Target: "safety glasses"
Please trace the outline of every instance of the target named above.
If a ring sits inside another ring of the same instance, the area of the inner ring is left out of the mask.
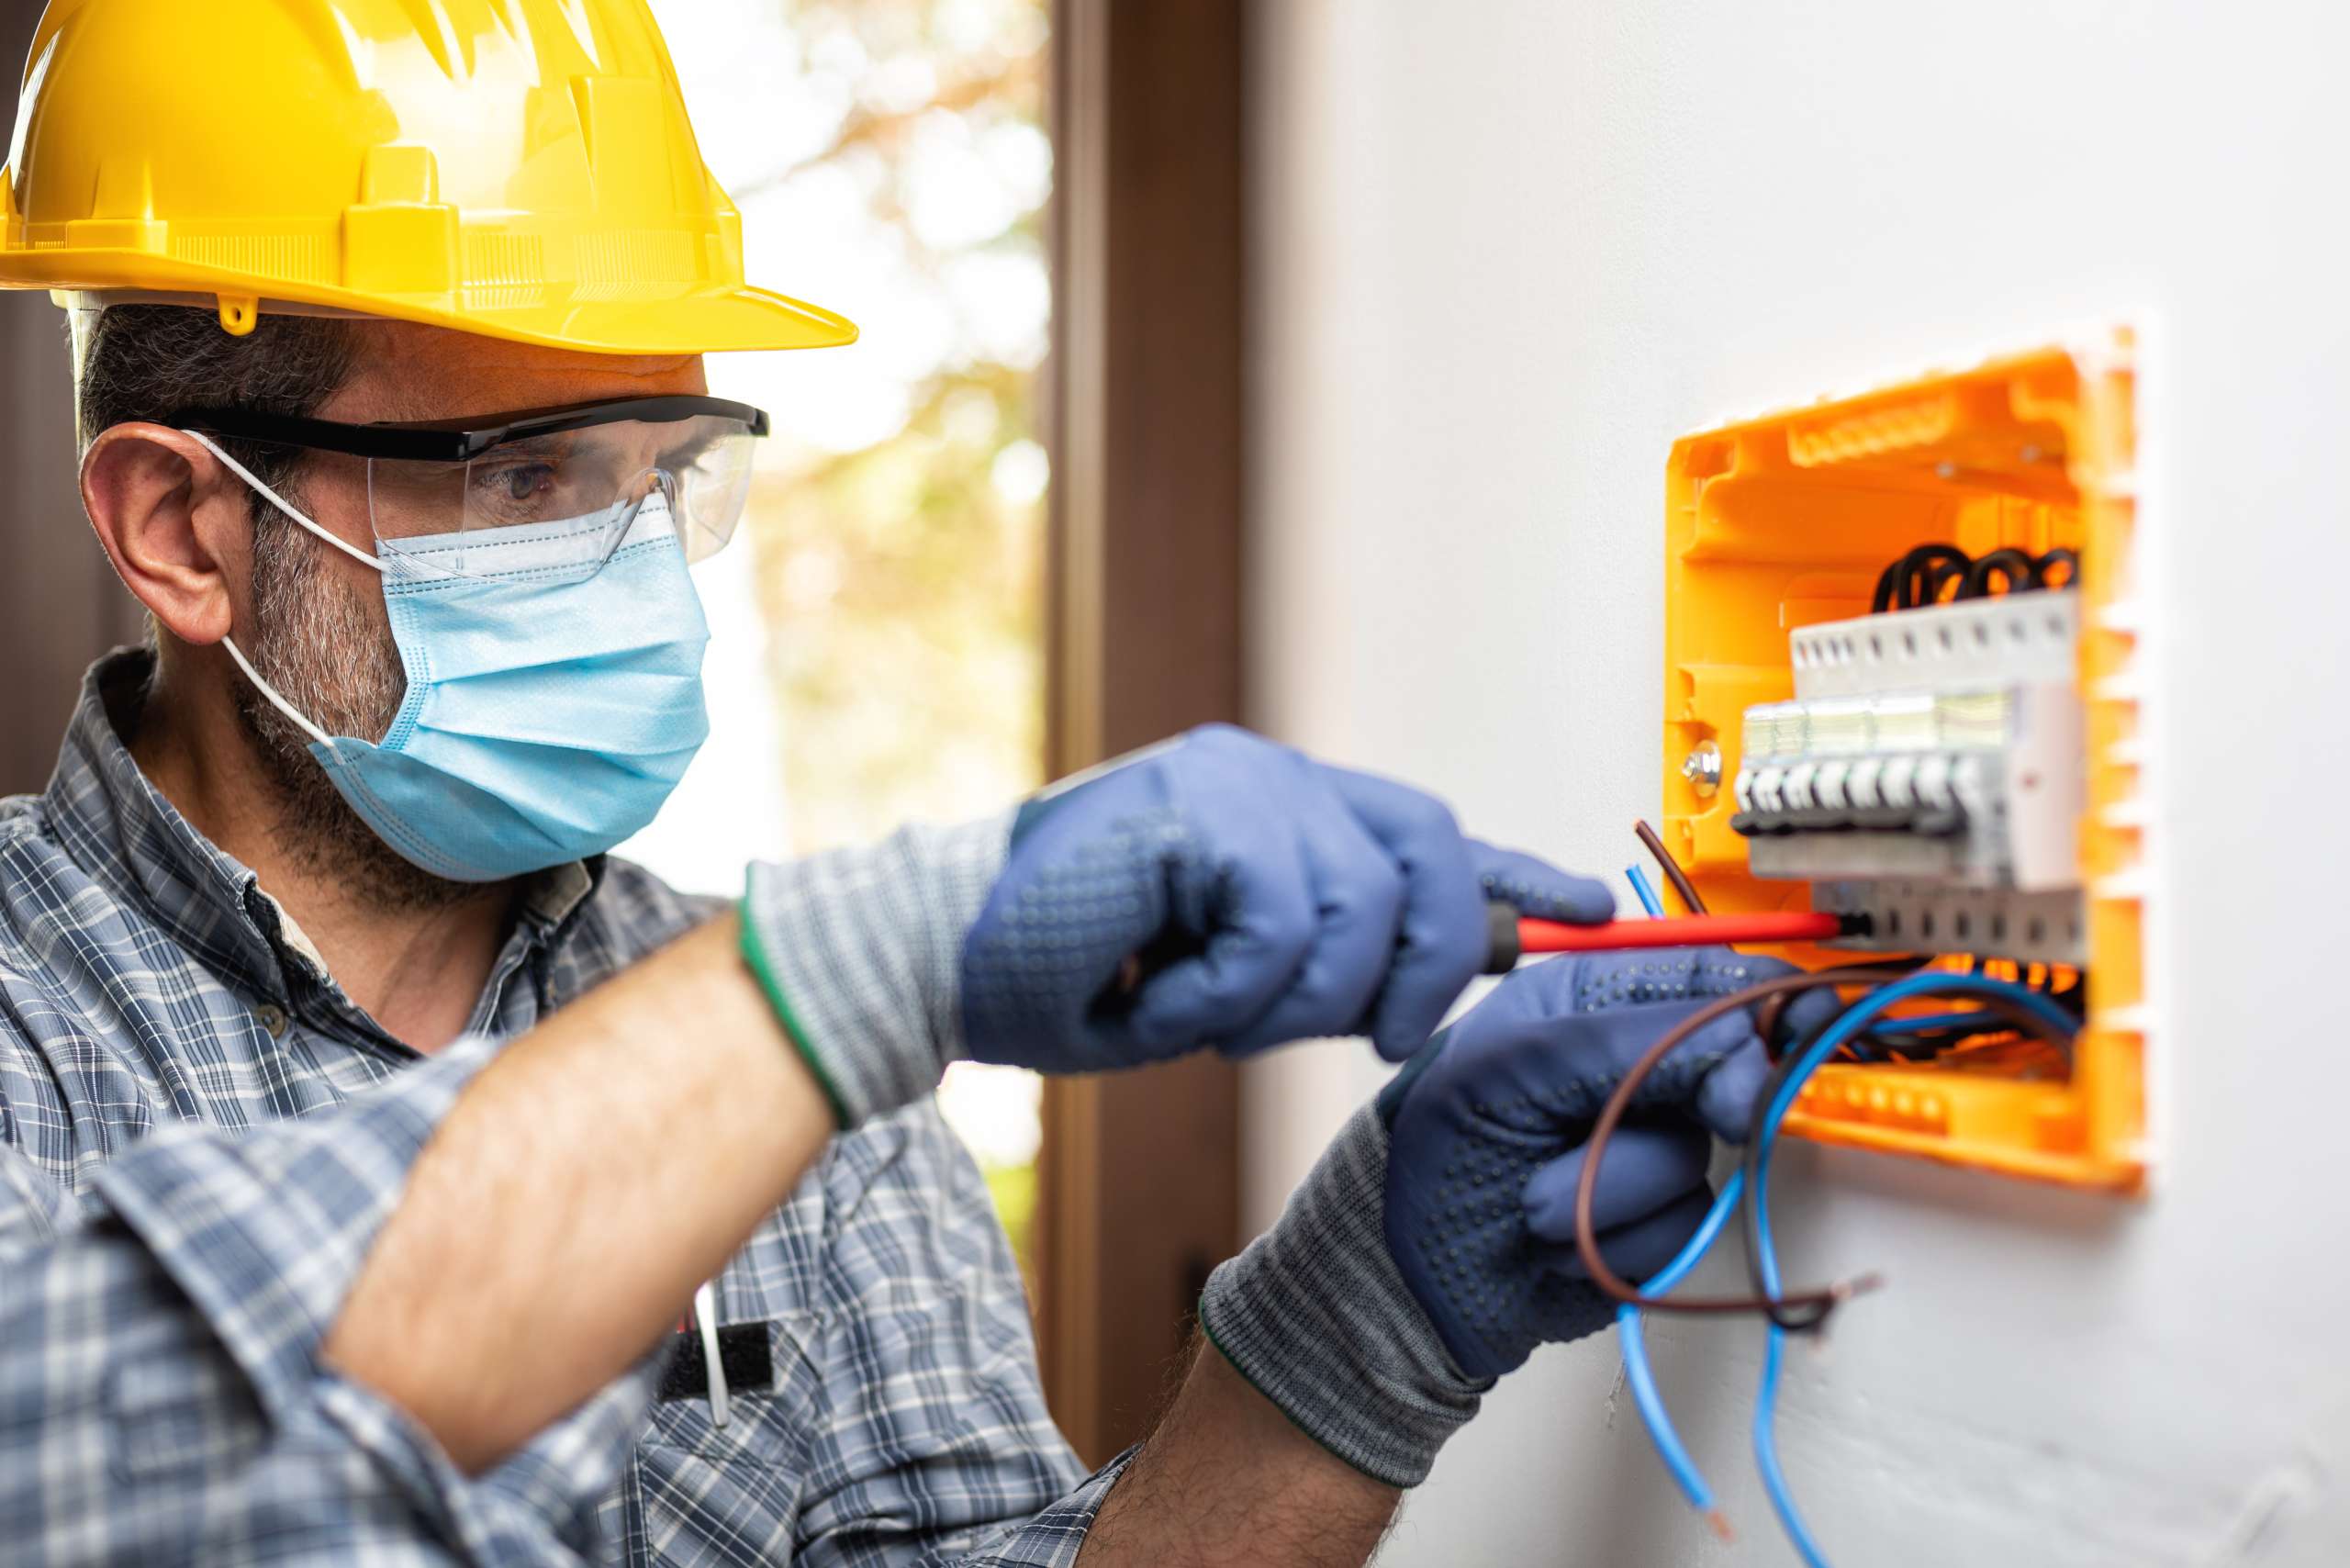
[[[387,568],[408,575],[479,577],[509,575],[525,560],[533,577],[562,582],[594,575],[616,551],[672,529],[690,562],[711,554],[731,538],[748,496],[753,442],[769,431],[767,414],[748,405],[709,397],[678,395],[616,399],[481,419],[400,423],[352,424],[236,409],[185,409],[171,422],[210,434],[338,454],[362,463],[377,554]]]

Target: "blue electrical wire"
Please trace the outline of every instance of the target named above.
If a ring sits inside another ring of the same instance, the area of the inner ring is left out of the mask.
[[[1656,890],[1638,864],[1627,867],[1626,873],[1638,898],[1649,916],[1652,918],[1663,918],[1665,912]]]
[[[1950,1013],[1897,1018],[1872,1031],[1879,1036],[1910,1036],[1959,1028],[2005,1031],[2012,1027],[1994,1014],[1978,1011]]]
[[[1835,1051],[1893,1004],[1910,996],[1964,994],[2006,997],[2026,1007],[2068,1036],[2078,1027],[2078,1021],[2031,988],[1981,977],[1932,973],[1913,975],[1885,985],[1853,1004],[1811,1042],[1777,1088],[1756,1136],[1755,1180],[1750,1201],[1754,1204],[1758,1241],[1758,1268],[1766,1294],[1775,1297],[1782,1290],[1769,1220],[1768,1175],[1779,1128],[1805,1081]],[[1786,1483],[1775,1446],[1774,1421],[1785,1334],[1774,1322],[1769,1327],[1753,1427],[1754,1450],[1762,1484],[1789,1539],[1809,1568],[1827,1568],[1826,1561],[1801,1518]]]
[[[1628,1388],[1662,1462],[1692,1506],[1723,1528],[1713,1492],[1677,1432],[1663,1404],[1645,1342],[1643,1314],[1626,1304],[1616,1312]],[[1766,1489],[1791,1538],[1814,1568],[1826,1568],[1788,1495],[1770,1430],[1785,1334],[1774,1325],[1765,1354],[1763,1406],[1758,1410],[1757,1450]],[[1701,1261],[1736,1210],[1743,1191],[1743,1171],[1733,1172],[1688,1243],[1645,1287],[1647,1294],[1662,1296],[1679,1285]],[[2023,990],[1988,980],[1959,988],[1942,982],[1959,978],[1943,976],[1894,995],[1890,985],[1854,1007],[1813,1045],[1811,1059],[1790,1076],[1788,1097],[1817,1065],[1886,1006],[1919,989],[1945,993],[1953,989],[1982,991]],[[1881,1035],[1913,1035],[1985,1023],[1982,1014],[1951,1013],[1902,1019],[1877,1031]],[[1656,890],[1639,865],[1626,868],[1628,880],[1649,916],[1662,919],[1665,912]],[[1767,1250],[1767,1213],[1761,1217],[1766,1246],[1763,1266],[1769,1291],[1780,1291],[1774,1255]],[[1776,1107],[1763,1137],[1774,1139],[1786,1108]],[[2074,1023],[2062,1017],[2057,1025],[2070,1032]],[[1767,1163],[1769,1144],[1759,1157]]]
[[[1716,1518],[1717,1529],[1721,1529],[1713,1493],[1674,1428],[1656,1384],[1645,1344],[1642,1314],[1637,1306],[1626,1304],[1617,1305],[1616,1316],[1627,1380],[1637,1409],[1664,1465],[1693,1507]],[[1642,1287],[1647,1294],[1662,1295],[1677,1286],[1696,1267],[1734,1213],[1743,1189],[1743,1170],[1733,1171],[1694,1235],[1676,1256]]]
[[[1659,1391],[1646,1347],[1642,1315],[1637,1307],[1622,1305],[1616,1311],[1628,1387],[1662,1462],[1692,1506],[1721,1525],[1713,1493],[1673,1425]],[[1773,1141],[1793,1099],[1793,1091],[1829,1055],[1886,1006],[1915,991],[1964,990],[1987,994],[2023,989],[1991,980],[1936,975],[1900,982],[1906,989],[1895,995],[1890,985],[1857,1004],[1815,1041],[1804,1063],[1792,1073],[1762,1136]],[[1826,1566],[1796,1510],[1780,1467],[1771,1429],[1785,1335],[1774,1326],[1765,1351],[1763,1396],[1757,1417],[1757,1459],[1775,1511],[1812,1568]],[[1691,1239],[1645,1287],[1651,1294],[1666,1294],[1693,1272],[1735,1212],[1742,1193],[1743,1172],[1733,1172]],[[1960,1014],[1906,1020],[1904,1027],[1947,1027],[1978,1021],[1980,1014]],[[1781,1289],[1774,1253],[1768,1249],[1767,1210],[1760,1217],[1766,1246],[1762,1265],[1770,1291]],[[1627,873],[1646,902],[1655,895],[1636,866]],[[2067,1031],[2075,1026],[2069,1017],[2059,1021],[2045,1005],[2038,1009]],[[1768,1141],[1758,1158],[1767,1165],[1772,1145]]]
[[[1627,1382],[1638,1411],[1666,1469],[1694,1507],[1711,1516],[1715,1512],[1713,1494],[1678,1435],[1664,1406],[1647,1352],[1641,1312],[1632,1305],[1618,1305],[1616,1315]],[[1734,1172],[1688,1244],[1644,1287],[1650,1294],[1662,1294],[1675,1287],[1700,1261],[1734,1212],[1743,1186],[1743,1172]],[[1628,866],[1625,873],[1640,902],[1652,919],[1665,914],[1660,897],[1640,866]]]

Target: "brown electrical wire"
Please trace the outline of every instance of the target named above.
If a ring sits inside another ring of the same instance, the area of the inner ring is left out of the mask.
[[[1645,819],[1636,819],[1633,829],[1690,913],[1701,915],[1710,913],[1690,880],[1654,829]]]
[[[1605,1103],[1586,1142],[1583,1165],[1576,1191],[1574,1215],[1578,1254],[1590,1281],[1615,1302],[1645,1309],[1695,1314],[1771,1313],[1775,1309],[1810,1308],[1820,1316],[1878,1282],[1873,1275],[1806,1292],[1784,1293],[1775,1301],[1762,1295],[1726,1297],[1649,1296],[1611,1270],[1601,1252],[1595,1215],[1596,1182],[1607,1143],[1621,1124],[1641,1084],[1665,1058],[1705,1025],[1741,1007],[1776,996],[1826,987],[1881,983],[1886,977],[1882,969],[1855,968],[1782,976],[1714,1000],[1689,1014],[1658,1038],[1627,1072]]]
[[[1830,1308],[1807,1304],[1792,1312],[1787,1298],[1770,1299],[1762,1266],[1762,1249],[1760,1235],[1763,1194],[1760,1166],[1768,1107],[1778,1100],[1797,1063],[1781,1059],[1755,1101],[1741,1160],[1746,1191],[1740,1215],[1750,1286],[1767,1305],[1763,1311],[1776,1326],[1791,1333],[1817,1330],[1824,1322]],[[1985,1015],[2009,1025],[2018,1034],[2052,1044],[2065,1057],[2068,1066],[2072,1058],[2071,1042],[2065,1036],[2011,999],[1966,991],[1952,994],[1980,1004]],[[1832,1019],[1819,1025],[1805,1043],[1811,1044],[1833,1023]],[[1919,991],[1919,1000],[1936,993],[1930,989]],[[1953,984],[1964,978],[1952,975]]]
[[[1816,1327],[1837,1305],[1875,1285],[1875,1275],[1775,1297],[1759,1293],[1748,1297],[1654,1297],[1643,1294],[1608,1267],[1599,1248],[1594,1211],[1597,1175],[1605,1149],[1642,1082],[1672,1051],[1708,1023],[1749,1002],[1760,1002],[1754,1024],[1774,1067],[1782,1061],[1777,1035],[1785,1008],[1802,992],[1825,987],[1880,983],[1923,968],[1925,957],[1865,960],[1830,970],[1781,977],[1709,1002],[1661,1036],[1635,1063],[1609,1096],[1588,1138],[1574,1205],[1578,1255],[1593,1282],[1620,1305],[1696,1314],[1757,1312],[1786,1326]],[[1700,895],[1652,826],[1644,819],[1635,819],[1634,831],[1691,913],[1709,913]],[[1978,998],[1986,1009],[2028,1034],[2062,1041],[2033,1015],[1999,998]]]
[[[1609,1268],[1600,1249],[1595,1210],[1597,1178],[1608,1142],[1620,1126],[1642,1083],[1667,1057],[1707,1024],[1750,1003],[1777,1001],[1782,1008],[1798,993],[1816,989],[1881,984],[1891,977],[1882,963],[1778,977],[1707,1002],[1661,1036],[1624,1075],[1604,1105],[1585,1143],[1584,1162],[1576,1191],[1574,1210],[1577,1253],[1591,1282],[1616,1303],[1643,1309],[1700,1314],[1754,1313],[1814,1327],[1836,1306],[1880,1282],[1873,1273],[1809,1291],[1721,1297],[1651,1296],[1641,1292]],[[2046,1025],[2033,1018],[2027,1032],[2047,1035]],[[1914,968],[1919,960],[1900,960]]]
[[[1751,1002],[1760,1003],[1753,1022],[1774,1070],[1785,1066],[1777,1034],[1785,1010],[1800,993],[1823,987],[1880,983],[1922,969],[1932,960],[1923,957],[1897,957],[1766,981],[1711,1002],[1667,1031],[1636,1061],[1610,1095],[1587,1138],[1574,1210],[1577,1252],[1591,1281],[1619,1305],[1695,1314],[1759,1313],[1789,1330],[1816,1329],[1837,1305],[1880,1282],[1874,1273],[1810,1291],[1772,1296],[1762,1293],[1752,1238],[1752,1193],[1748,1195],[1749,1268],[1757,1294],[1745,1297],[1658,1297],[1645,1294],[1609,1268],[1599,1248],[1594,1211],[1598,1171],[1606,1148],[1643,1081],[1670,1053],[1707,1024]],[[1709,913],[1700,895],[1652,826],[1644,819],[1635,819],[1634,831],[1691,914]],[[1972,997],[1985,1011],[2014,1027],[2018,1034],[2053,1042],[2071,1059],[2070,1043],[2019,1004],[1998,997]],[[1937,598],[1946,577],[1930,576],[1928,603]],[[1986,556],[1993,569],[2005,570],[2007,564]],[[2024,983],[2024,970],[2018,965],[2017,982]]]
[[[1795,992],[1780,992],[1762,1001],[1756,1013],[1756,1030],[1763,1044],[1766,1057],[1775,1065],[1781,1058],[1785,1049],[1780,1027],[1785,1008],[1795,1000]],[[1880,959],[1857,960],[1841,967],[1842,972],[1854,973],[1869,972],[1880,980],[1898,979],[1923,967],[1930,960],[1915,957],[1896,957]]]
[[[1644,819],[1636,819],[1633,830],[1691,913],[1703,914],[1710,913],[1690,879],[1651,823]],[[1780,1015],[1792,996],[1782,992],[1766,1000],[1757,1016],[1758,1029],[1776,1061],[1775,1043]],[[1907,959],[1888,961],[1901,966],[1904,971],[1915,964]]]

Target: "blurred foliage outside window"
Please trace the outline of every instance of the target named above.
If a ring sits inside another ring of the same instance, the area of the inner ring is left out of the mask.
[[[711,359],[712,390],[758,402],[774,415],[740,539],[722,555],[762,621],[789,849],[795,853],[869,841],[908,821],[963,821],[1011,803],[1040,782],[1043,739],[1042,579],[1047,462],[1038,433],[1037,379],[1048,340],[1049,293],[1042,222],[1052,171],[1044,116],[1047,14],[1045,0],[655,0],[707,159],[743,209],[751,281],[837,309],[860,324],[864,337],[850,349]],[[941,1103],[979,1159],[1024,1265],[1034,1209],[1039,1092],[1034,1076],[960,1063],[950,1074]]]

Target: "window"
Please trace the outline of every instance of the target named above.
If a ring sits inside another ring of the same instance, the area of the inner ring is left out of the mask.
[[[713,634],[706,666],[713,735],[661,819],[622,850],[692,888],[731,889],[744,860],[871,840],[908,820],[968,820],[1028,793],[1041,781],[1044,750],[1043,571],[1047,460],[1036,429],[1036,386],[1049,335],[1050,300],[1042,225],[1053,160],[1043,120],[1047,16],[1042,0],[870,0],[834,5],[770,0],[655,0],[706,158],[742,208],[751,281],[843,311],[864,330],[853,349],[711,358],[712,390],[765,407],[773,416],[741,538],[697,569]],[[979,1158],[1026,1266],[1038,1139],[1038,1084],[1031,1075],[961,1063],[950,1074],[941,1104]]]

